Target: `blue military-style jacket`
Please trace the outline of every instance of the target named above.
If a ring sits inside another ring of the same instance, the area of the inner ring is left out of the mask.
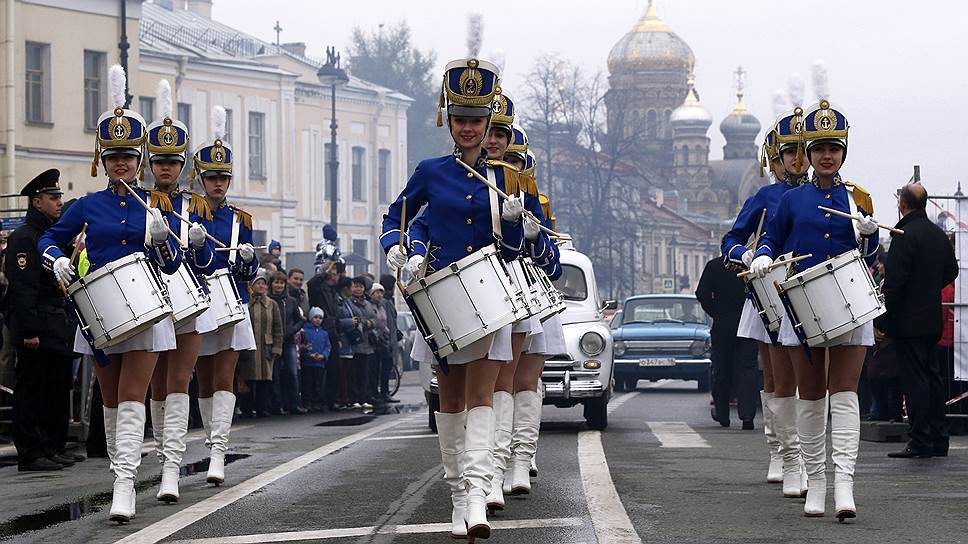
[[[410,225],[418,211],[426,205],[424,212],[426,223],[418,228],[420,243],[412,243],[405,238],[405,246],[427,257],[428,271],[439,270],[496,241],[504,259],[509,261],[518,257],[523,247],[523,233],[521,222],[512,223],[499,219],[499,240],[495,240],[495,234],[492,222],[490,189],[456,162],[455,154],[420,162],[402,192],[384,215],[383,230],[380,241],[385,252],[400,242],[403,198],[407,198],[407,213],[406,224]],[[472,167],[486,178],[490,169],[495,185],[505,191],[505,167],[489,168],[483,157]],[[500,218],[503,201],[499,198],[496,212]]]
[[[225,199],[212,211],[213,221],[206,227],[211,235],[220,241],[226,246],[235,247],[247,243],[252,244],[252,216],[240,208],[229,205]],[[215,252],[213,260],[207,269],[210,273],[220,269],[227,268],[232,272],[240,295],[245,303],[249,303],[249,295],[247,283],[254,279],[258,272],[259,260],[254,258],[251,263],[244,263],[237,250],[223,252]]]
[[[61,216],[59,220],[49,227],[37,242],[45,268],[52,270],[55,259],[65,256],[60,248],[67,246],[86,224],[86,249],[91,271],[136,252],[143,252],[166,274],[173,274],[181,264],[182,254],[177,241],[169,235],[164,244],[157,246],[150,245],[150,236],[147,232],[148,214],[134,195],[127,193],[121,197],[113,185],[106,189],[83,196]],[[170,213],[172,209],[169,197],[163,193],[134,188],[145,202],[161,209],[172,230],[176,232],[178,220]]]
[[[774,216],[781,197],[789,190],[795,188],[801,184],[801,180],[796,178],[789,178],[785,181],[776,183],[761,188],[745,202],[731,229],[727,232],[721,248],[725,264],[733,263],[742,264],[742,257],[747,250],[745,245],[755,234],[764,210],[766,210],[766,214],[763,224],[764,231]]]
[[[204,198],[193,192],[180,190],[169,193],[174,211],[192,222],[196,222],[204,226],[207,231],[211,231],[213,218],[212,212]],[[173,229],[179,236],[183,248],[187,247],[186,251],[188,263],[196,273],[210,274],[216,271],[213,267],[216,255],[214,242],[208,239],[205,240],[205,245],[200,248],[192,247],[188,239],[188,224],[178,220],[177,227]]]
[[[793,267],[795,271],[801,271],[853,249],[859,249],[868,265],[873,265],[879,241],[878,232],[862,237],[856,230],[853,220],[819,210],[818,205],[855,214],[872,215],[873,209],[869,194],[861,188],[849,182],[842,181],[838,174],[832,187],[824,189],[817,185],[815,179],[796,188],[786,191],[780,199],[776,213],[761,237],[755,256],[766,255],[774,259],[785,251],[792,251],[796,255],[812,254],[811,258],[795,263]]]

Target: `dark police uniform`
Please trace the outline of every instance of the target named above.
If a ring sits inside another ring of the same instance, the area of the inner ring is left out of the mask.
[[[16,382],[14,390],[14,438],[21,470],[54,470],[74,459],[63,457],[68,428],[69,408],[69,392],[72,380],[73,328],[68,322],[65,297],[53,274],[43,268],[37,246],[38,239],[53,222],[42,213],[31,206],[26,215],[26,222],[9,236],[5,272],[10,282],[7,304],[8,321],[16,352]],[[59,170],[51,169],[41,174],[24,187],[21,194],[29,198],[41,194],[62,194],[58,184]],[[23,340],[39,338],[39,347],[32,348],[25,345]]]

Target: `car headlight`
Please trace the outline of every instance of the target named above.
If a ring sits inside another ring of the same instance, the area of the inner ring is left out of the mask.
[[[618,341],[614,341],[613,346],[613,355],[621,357],[626,353],[627,349],[626,342],[619,340]]]
[[[704,339],[698,339],[692,342],[690,346],[689,351],[691,355],[697,357],[701,356],[706,355],[710,352],[711,348],[711,340],[708,338]]]
[[[606,344],[605,339],[600,333],[594,331],[590,331],[583,334],[580,339],[580,348],[583,353],[588,356],[597,356],[603,352]]]

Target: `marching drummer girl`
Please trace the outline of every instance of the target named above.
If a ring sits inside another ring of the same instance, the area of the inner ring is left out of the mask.
[[[201,335],[216,329],[216,323],[212,313],[206,312],[175,328],[177,350],[160,353],[151,382],[151,420],[157,451],[163,464],[161,485],[157,495],[158,500],[173,502],[178,500],[179,467],[186,448],[185,438],[187,433],[189,409],[188,387],[192,376],[201,342]],[[214,261],[214,245],[206,239],[207,232],[203,224],[212,221],[212,214],[205,199],[191,192],[179,190],[178,180],[186,162],[186,152],[189,142],[187,129],[183,123],[171,118],[172,104],[170,83],[163,78],[159,83],[157,100],[161,108],[162,119],[148,126],[147,133],[148,159],[156,190],[169,195],[175,212],[192,223],[180,222],[175,232],[180,234],[180,244],[187,250],[182,266],[190,266],[193,274],[198,275],[207,272]]]
[[[232,180],[233,151],[223,139],[225,132],[225,109],[217,105],[213,110],[213,123],[214,141],[198,148],[193,157],[195,173],[200,179],[208,206],[213,214],[210,234],[230,250],[216,252],[210,270],[230,270],[246,316],[233,326],[203,334],[196,369],[199,386],[199,407],[211,448],[207,482],[219,485],[224,481],[224,461],[236,400],[233,390],[235,371],[240,351],[255,350],[255,340],[247,309],[249,296],[247,285],[258,273],[258,264],[252,244],[252,216],[241,208],[229,204],[226,197]]]
[[[746,298],[737,333],[738,337],[756,339],[760,358],[763,364],[764,386],[761,396],[765,422],[764,428],[770,455],[767,482],[783,484],[783,496],[788,497],[801,497],[806,491],[806,476],[802,466],[796,427],[796,382],[788,351],[769,334],[751,299]],[[748,267],[752,261],[755,248],[749,249],[750,242],[755,243],[757,230],[767,226],[775,214],[780,198],[789,190],[799,186],[806,180],[807,164],[804,155],[802,139],[802,110],[798,108],[779,117],[775,127],[767,134],[762,148],[761,167],[769,167],[770,175],[776,182],[762,188],[745,202],[733,226],[724,238],[722,249],[726,262],[738,266]],[[721,418],[728,414],[716,413]]]
[[[826,100],[808,109],[804,118],[803,129],[807,157],[814,170],[810,182],[787,192],[781,198],[775,215],[768,225],[750,269],[762,278],[775,256],[786,250],[811,257],[794,265],[796,270],[801,271],[857,248],[869,266],[873,263],[878,245],[878,227],[872,217],[873,209],[870,194],[856,184],[842,180],[839,172],[847,152],[848,122],[843,114]],[[797,403],[799,440],[808,476],[808,490],[804,511],[806,517],[824,516],[827,477],[825,469],[826,453],[825,446],[827,393],[830,401],[832,457],[835,466],[834,495],[836,514],[840,520],[857,516],[853,495],[853,473],[859,445],[859,406],[856,391],[867,348],[873,344],[873,325],[869,323],[824,344],[829,353],[829,377],[825,372],[825,348],[790,349],[799,391]],[[785,346],[801,345],[788,318],[781,324],[780,341]],[[818,205],[860,215],[856,221],[819,210]]]
[[[567,352],[560,314],[555,314],[538,325],[538,329],[530,336],[518,363],[513,382],[513,416],[511,436],[512,457],[510,471],[505,487],[511,495],[529,494],[531,490],[530,476],[537,473],[534,462],[542,412],[542,397],[537,388],[545,360],[549,356]],[[559,260],[559,249],[546,234],[530,221],[525,221],[524,228],[526,243],[526,252],[552,281],[558,279],[562,272]],[[539,193],[534,179],[536,162],[533,154],[527,150],[525,158],[524,178],[528,180],[529,194],[535,193],[538,210],[532,210],[530,205],[525,206],[544,222],[545,228],[554,229],[550,198]],[[526,203],[533,199],[526,197]],[[601,344],[604,350],[604,337]]]
[[[109,179],[108,187],[80,198],[39,240],[38,245],[45,264],[65,286],[76,277],[72,261],[61,250],[86,227],[86,247],[90,273],[129,255],[143,253],[166,274],[174,273],[181,264],[182,253],[176,239],[168,234],[176,219],[167,216],[172,209],[168,194],[145,191],[137,187],[137,179],[144,160],[145,122],[139,114],[123,108],[125,101],[125,73],[119,65],[111,66],[109,77],[115,108],[101,115],[98,122],[92,175],[96,176],[100,161]],[[144,400],[154,367],[160,353],[177,347],[171,319],[164,319],[141,333],[103,350],[109,363],[95,367],[104,402],[104,423],[110,461],[115,478],[110,517],[111,521],[128,522],[135,514],[135,479],[140,462],[145,422]],[[74,351],[91,354],[91,348],[79,332],[76,336]],[[120,292],[116,293],[121,300],[132,292]],[[142,202],[151,202],[149,212],[142,207]]]
[[[518,258],[523,242],[521,219],[524,204],[513,194],[507,199],[493,199],[498,204],[492,208],[491,190],[461,164],[490,179],[503,191],[508,168],[488,166],[482,146],[488,133],[492,104],[499,78],[497,66],[473,58],[453,61],[446,64],[440,106],[447,108],[447,125],[455,142],[454,154],[421,161],[402,193],[390,207],[384,219],[381,241],[391,268],[419,268],[425,257],[417,252],[428,249],[414,243],[410,258],[400,249],[401,227],[405,230],[412,218],[402,216],[404,197],[407,210],[417,210],[424,206],[428,239],[434,243],[426,257],[427,274],[439,270],[495,243],[506,261]],[[451,486],[452,518],[452,536],[486,538],[491,534],[486,515],[486,497],[490,489],[493,467],[491,460],[494,386],[501,365],[511,359],[510,325],[446,357],[447,368],[437,368],[441,409],[435,414],[445,479]],[[438,126],[444,125],[438,112]]]

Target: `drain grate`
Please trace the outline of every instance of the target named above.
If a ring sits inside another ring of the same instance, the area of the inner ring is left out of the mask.
[[[364,415],[362,416],[331,420],[318,423],[314,426],[325,427],[333,427],[356,426],[363,425],[375,420],[378,416],[370,415]]]

